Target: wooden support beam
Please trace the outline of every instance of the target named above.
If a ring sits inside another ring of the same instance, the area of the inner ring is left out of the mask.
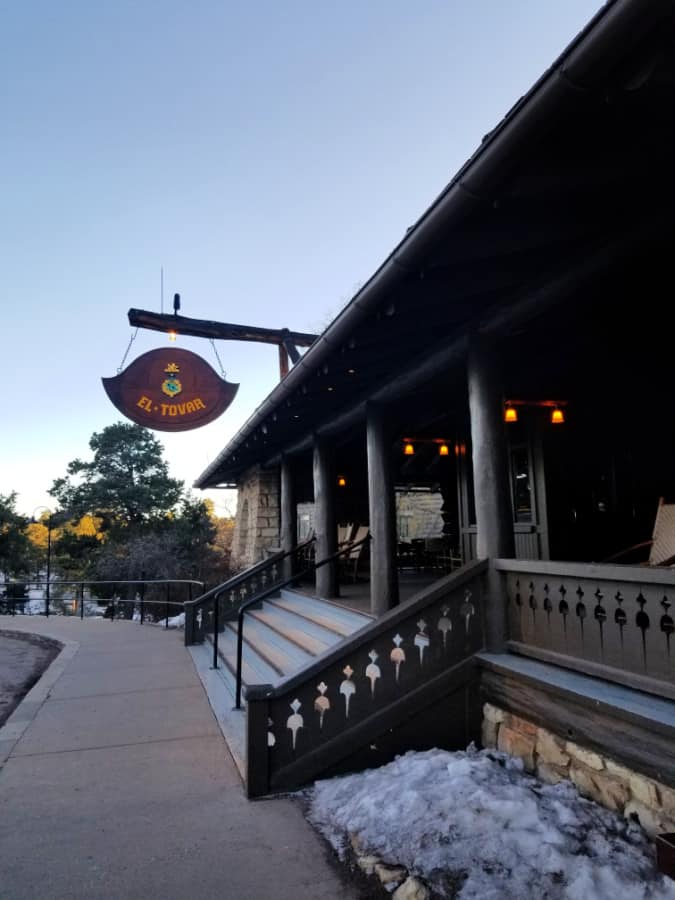
[[[288,329],[272,329],[197,319],[171,314],[162,314],[131,308],[128,313],[129,325],[141,328],[165,332],[172,330],[184,335],[225,340],[235,340],[267,343],[280,345],[289,342],[296,346],[309,346],[318,338],[315,334],[295,332]]]
[[[278,344],[279,361],[280,379],[282,379],[288,374],[289,370],[289,361],[288,354],[286,348],[283,344]]]
[[[316,536],[315,553],[317,562],[337,552],[337,524],[335,515],[332,449],[330,443],[317,436],[314,443],[313,464],[315,515],[314,527]],[[333,562],[316,569],[316,594],[322,598],[329,598],[338,596],[337,562]]]
[[[382,407],[370,404],[367,408],[367,444],[370,545],[370,563],[371,613],[378,617],[399,603],[397,568],[397,547],[395,491],[391,453],[391,441],[386,414]]]
[[[468,385],[472,448],[473,473],[477,534],[477,555],[479,559],[515,556],[512,512],[508,476],[507,446],[502,417],[502,396],[498,372],[498,355],[494,346],[477,336],[470,341],[468,360]],[[492,568],[488,574],[488,588],[486,601],[486,641],[488,648],[496,653],[503,649],[508,633],[505,603],[501,575]]]
[[[285,553],[289,551],[297,544],[297,507],[295,497],[295,487],[291,461],[288,457],[284,457],[281,462],[280,493],[280,526],[281,548]],[[284,576],[289,578],[292,574],[292,561],[290,557],[286,562]]]
[[[129,324],[141,328],[168,333],[174,331],[183,335],[223,340],[233,340],[277,344],[279,351],[280,381],[289,373],[289,357],[295,365],[301,358],[297,346],[310,346],[318,336],[308,333],[293,332],[286,328],[280,329],[271,329],[190,318],[172,314],[157,313],[131,308],[128,313]]]

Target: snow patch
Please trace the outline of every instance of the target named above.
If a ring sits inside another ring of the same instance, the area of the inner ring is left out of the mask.
[[[469,900],[675,900],[675,883],[656,872],[654,849],[639,826],[581,797],[569,781],[549,786],[524,773],[521,761],[492,750],[477,751],[471,746],[464,752],[435,751],[409,752],[388,765],[363,773],[319,782],[309,791],[309,818],[344,859],[350,836],[356,835],[362,852],[378,855],[387,865],[402,865],[422,879],[440,896]]]

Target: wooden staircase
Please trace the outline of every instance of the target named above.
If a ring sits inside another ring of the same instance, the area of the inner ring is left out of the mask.
[[[282,589],[277,596],[269,598],[249,610],[244,618],[242,667],[243,697],[251,685],[279,685],[288,677],[299,673],[329,650],[373,622],[372,616],[294,590]],[[211,636],[207,634],[204,643],[189,647],[212,707],[243,777],[245,769],[245,709],[235,710],[237,639],[237,620],[233,619],[225,622],[218,641],[219,668],[213,669],[213,644]]]
[[[408,749],[440,746],[455,750],[480,737],[480,705],[477,699],[475,654],[484,649],[484,584],[488,561],[475,561],[425,587],[378,618],[302,591],[298,585],[314,584],[316,571],[366,543],[349,544],[325,559],[314,560],[312,539],[287,551],[280,551],[186,604],[185,641],[250,797],[295,789],[317,777],[379,764]],[[237,656],[241,649],[241,703],[237,705]]]

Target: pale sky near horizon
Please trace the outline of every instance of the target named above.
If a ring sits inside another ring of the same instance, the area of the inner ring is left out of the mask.
[[[598,10],[600,0],[493,0],[404,2],[400,0],[344,0],[341,4],[246,2],[120,0],[114,4],[23,0],[0,10],[0,159],[3,369],[1,394],[0,493],[18,492],[18,510],[29,516],[38,505],[56,506],[46,491],[74,457],[88,458],[91,433],[122,419],[103,391],[100,378],[116,374],[133,332],[126,319],[129,307],[160,310],[160,267],[164,267],[165,311],[170,312],[173,292],[181,293],[183,315],[251,325],[320,332],[364,283],[489,132]],[[191,485],[279,380],[277,348],[258,344],[217,342],[228,380],[241,384],[238,396],[222,417],[204,428],[173,435],[159,432],[173,475]],[[166,343],[162,334],[140,330],[126,360]],[[218,366],[209,342],[185,338],[178,343]],[[209,491],[220,515],[234,509],[231,495]]]

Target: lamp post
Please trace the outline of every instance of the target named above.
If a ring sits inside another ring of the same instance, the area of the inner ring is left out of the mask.
[[[47,525],[48,534],[47,541],[47,566],[45,604],[45,615],[49,618],[50,596],[50,585],[51,563],[51,543],[52,521],[53,513],[47,506],[39,506],[34,509],[32,518],[34,519],[36,511],[40,509],[46,510],[48,514]]]

